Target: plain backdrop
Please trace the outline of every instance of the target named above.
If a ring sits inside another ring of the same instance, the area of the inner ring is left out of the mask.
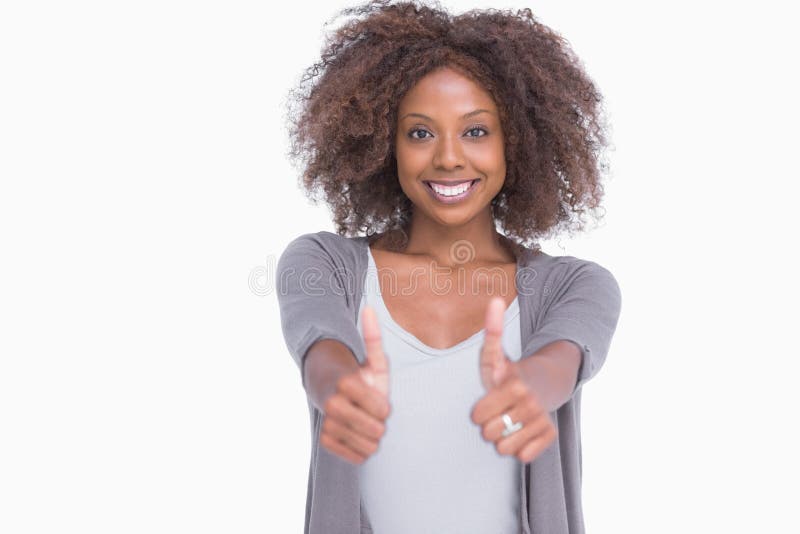
[[[352,2],[300,0],[286,3],[158,0],[133,2],[3,2],[0,12],[0,533],[302,533],[310,450],[308,413],[297,367],[285,349],[271,275],[286,243],[302,233],[334,229],[327,208],[307,201],[298,186],[299,171],[287,160],[286,95],[319,54],[327,19]],[[613,130],[605,218],[599,227],[579,237],[545,242],[544,251],[594,260],[612,270],[622,288],[622,314],[606,365],[583,390],[583,498],[588,533],[799,532],[798,493],[797,341],[797,118],[796,30],[793,19],[776,4],[745,2],[569,2],[487,3],[451,0],[443,4],[457,14],[472,7],[531,8],[537,17],[567,38],[604,94]]]

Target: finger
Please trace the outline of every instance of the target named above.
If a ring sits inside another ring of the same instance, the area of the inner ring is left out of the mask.
[[[337,389],[338,395],[331,396],[325,413],[330,412],[330,403],[337,403],[333,408],[341,411],[342,416],[352,416],[354,423],[363,422],[363,428],[369,431],[369,427],[375,427],[375,422],[382,426],[390,414],[389,402],[379,393],[357,378],[348,380],[342,379],[339,383]],[[338,402],[342,400],[346,402]]]
[[[539,417],[532,420],[528,419],[517,419],[513,416],[511,416],[513,423],[520,421],[524,424],[521,428],[508,436],[502,436],[502,432],[505,427],[503,421],[498,419],[496,423],[493,421],[491,431],[487,433],[496,435],[496,439],[493,441],[499,454],[508,455],[517,455],[527,443],[531,441],[547,434],[552,430],[553,426],[552,422],[546,417]]]
[[[388,363],[383,351],[381,335],[379,325],[374,310],[369,306],[365,306],[361,314],[362,324],[362,333],[364,340],[366,351],[366,362],[364,366],[365,381],[373,383],[371,385],[386,396],[388,396],[389,377],[388,376]]]
[[[471,420],[478,425],[483,425],[491,419],[498,416],[510,410],[517,404],[528,396],[528,389],[520,378],[513,378],[508,380],[499,386],[489,390],[487,394],[476,402],[471,413]]]
[[[542,420],[543,411],[534,406],[524,402],[521,403],[517,402],[508,409],[492,417],[483,424],[481,434],[484,440],[491,442],[498,442],[504,439],[507,439],[522,433],[532,438],[531,429],[549,423],[549,418]],[[501,434],[506,428],[502,418],[503,415],[508,415],[513,423],[522,422],[524,427],[509,436],[505,437]]]
[[[363,463],[366,458],[354,452],[353,451],[330,435],[323,433],[320,437],[320,443],[331,452],[351,463],[359,465]]]
[[[484,386],[487,390],[495,386],[500,380],[504,372],[505,356],[502,347],[503,319],[505,308],[505,301],[500,297],[493,297],[487,307],[485,322],[485,336],[483,345],[481,350],[480,361],[481,378]]]
[[[352,374],[342,378],[337,385],[337,391],[360,407],[369,414],[379,420],[386,420],[390,414],[391,408],[388,398],[374,387],[369,385],[363,378],[363,374]]]
[[[333,437],[338,441],[360,455],[368,457],[375,453],[378,448],[378,441],[366,438],[354,431],[345,424],[334,418],[326,416],[323,422],[323,432]]]
[[[367,437],[378,438],[383,435],[385,428],[385,423],[379,419],[373,417],[355,405],[348,399],[340,395],[334,395],[327,400],[324,406],[324,415],[340,421],[347,426]]]
[[[524,463],[528,463],[532,461],[536,458],[553,443],[554,443],[557,437],[557,432],[553,429],[545,432],[523,446],[521,450],[517,453],[517,457]]]

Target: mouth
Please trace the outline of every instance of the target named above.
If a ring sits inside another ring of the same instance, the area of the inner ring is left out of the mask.
[[[475,185],[481,179],[473,179],[453,182],[423,181],[432,197],[439,202],[446,204],[451,204],[459,202],[469,197],[473,190]]]

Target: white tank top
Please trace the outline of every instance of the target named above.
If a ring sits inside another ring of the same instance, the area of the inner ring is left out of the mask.
[[[368,303],[375,310],[381,330],[383,348],[389,364],[390,380],[389,401],[392,409],[377,451],[358,467],[362,499],[375,534],[441,533],[478,534],[517,534],[519,530],[519,460],[512,456],[499,455],[492,444],[483,440],[480,427],[471,421],[470,414],[476,402],[486,394],[480,379],[479,354],[485,334],[483,329],[449,349],[431,348],[402,328],[392,319],[381,297],[375,260],[369,251],[369,263],[360,310]],[[519,361],[521,346],[518,298],[505,311],[502,345],[509,359]],[[359,311],[358,328],[362,331]]]

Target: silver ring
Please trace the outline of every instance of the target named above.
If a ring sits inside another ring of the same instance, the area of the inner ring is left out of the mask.
[[[522,428],[523,426],[522,422],[513,423],[509,415],[503,413],[502,418],[505,428],[502,433],[502,437],[506,437],[512,434]]]

